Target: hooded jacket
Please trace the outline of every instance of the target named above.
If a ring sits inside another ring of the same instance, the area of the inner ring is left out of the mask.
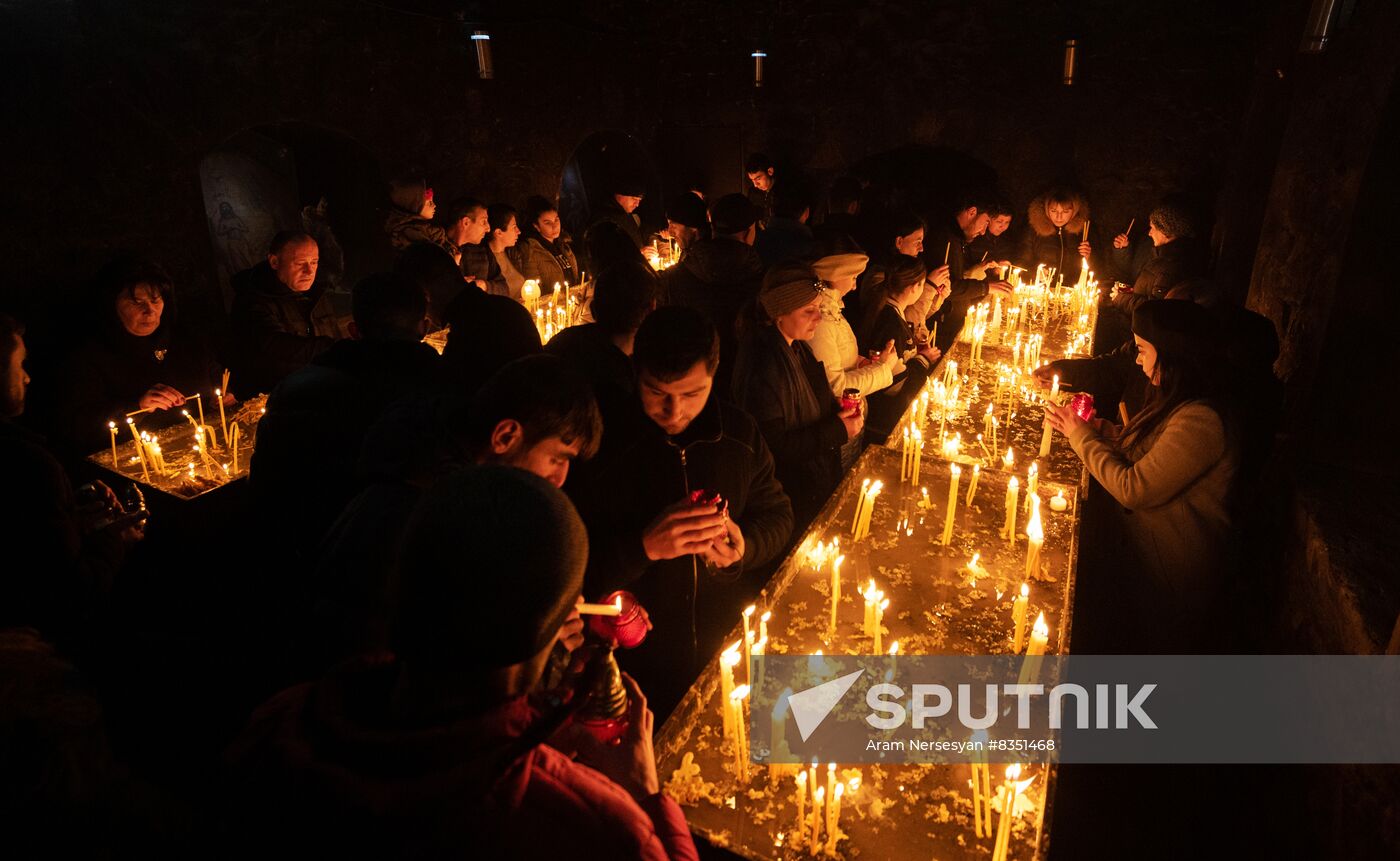
[[[577,260],[568,237],[563,234],[553,242],[546,240],[532,228],[523,235],[516,244],[507,250],[508,256],[525,279],[539,280],[541,292],[550,291],[555,283],[576,285],[580,282]]]
[[[238,837],[266,853],[269,839],[284,854],[311,857],[474,858],[674,859],[695,859],[697,854],[679,805],[660,793],[639,802],[614,782],[534,738],[547,715],[539,705],[523,696],[510,699],[485,712],[426,725],[397,718],[391,709],[397,666],[348,666],[321,682],[288,689],[263,705],[229,752],[239,796],[248,807]]]
[[[383,226],[395,251],[402,251],[417,242],[427,242],[440,246],[455,256],[458,250],[456,245],[449,240],[443,228],[422,217],[421,213],[426,201],[426,186],[421,182],[391,183],[390,198],[393,207]]]
[[[656,626],[641,647],[618,655],[625,669],[637,677],[659,717],[675,705],[733,625],[738,611],[759,591],[762,568],[781,553],[793,528],[792,507],[775,474],[773,457],[753,418],[738,408],[719,401],[713,393],[702,411],[681,434],[671,438],[635,405],[606,428],[603,451],[591,462],[577,465],[566,487],[588,528],[590,549],[585,585],[586,598],[597,599],[620,587],[634,592]],[[699,490],[720,494],[728,503],[728,514],[744,534],[745,554],[738,564],[722,571],[706,571],[706,562],[693,555],[653,562],[646,558],[641,534],[659,512]]]
[[[510,298],[510,288],[500,266],[486,239],[480,243],[460,246],[460,268],[464,276],[470,281],[481,280],[487,285],[486,293]]]
[[[234,276],[234,299],[230,319],[231,341],[231,387],[244,398],[271,391],[281,380],[325,351],[345,333],[325,293],[325,286],[317,281],[307,292],[297,293],[280,282],[270,265],[265,261]]]
[[[1198,296],[1196,287],[1206,274],[1208,266],[1208,257],[1205,247],[1193,237],[1180,237],[1154,248],[1152,258],[1143,268],[1133,284],[1131,292],[1122,293],[1114,299],[1114,305],[1130,316],[1138,306],[1153,299],[1174,298],[1190,299],[1206,306],[1213,304],[1206,295]]]
[[[1019,265],[1029,270],[1029,278],[1033,278],[1037,266],[1041,264],[1055,268],[1057,273],[1064,276],[1065,284],[1072,284],[1078,279],[1082,265],[1078,247],[1082,240],[1085,226],[1090,217],[1088,202],[1079,197],[1075,202],[1075,213],[1063,227],[1056,227],[1050,220],[1045,211],[1046,198],[1042,195],[1031,201],[1027,209],[1027,227],[1024,232],[1021,249],[1017,260]]]

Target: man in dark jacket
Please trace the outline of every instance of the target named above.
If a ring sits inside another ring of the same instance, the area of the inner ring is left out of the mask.
[[[1010,202],[999,196],[989,199],[986,211],[989,219],[986,230],[978,237],[971,242],[969,246],[971,261],[977,263],[985,261],[1012,261],[1017,255],[1017,249],[1010,230],[1014,215]]]
[[[766,228],[773,215],[773,193],[776,182],[774,163],[765,153],[754,153],[747,158],[745,165],[745,172],[751,186],[747,193],[748,200],[753,203],[759,214],[759,224]]]
[[[616,745],[603,745],[580,733],[556,735],[568,712],[532,692],[579,593],[588,546],[585,529],[566,497],[542,479],[511,468],[487,466],[451,471],[428,490],[412,514],[398,562],[399,600],[392,634],[393,662],[347,666],[319,682],[286,690],[259,709],[230,753],[239,804],[238,855],[246,855],[245,847],[276,845],[280,854],[439,858],[695,859],[695,848],[678,804],[661,793],[651,741],[653,723],[643,691],[626,678],[629,726]],[[578,762],[559,749],[577,750]]]
[[[656,306],[657,278],[648,265],[634,264],[616,264],[601,271],[595,280],[594,294],[590,307],[595,323],[565,328],[546,345],[545,352],[560,357],[582,373],[591,385],[606,423],[635,404],[636,382],[630,358],[636,333],[645,318]]]
[[[442,212],[446,225],[446,233],[460,255],[459,266],[466,281],[484,292],[507,295],[509,291],[499,265],[489,248],[482,243],[490,228],[487,205],[472,198],[464,197],[453,200]],[[440,303],[440,307],[446,308],[446,303]]]
[[[980,262],[972,258],[971,243],[986,231],[989,220],[986,203],[980,196],[970,195],[960,201],[952,216],[938,232],[931,232],[924,242],[924,260],[930,270],[943,266],[945,253],[951,280],[950,293],[929,321],[929,328],[938,323],[936,345],[945,355],[955,342],[964,323],[968,308],[982,300],[991,289],[1010,296],[1011,286],[1005,282],[985,280],[981,278],[995,263],[991,260]]]
[[[712,396],[713,376],[718,364],[718,339],[712,324],[695,310],[672,307],[653,311],[637,333],[634,356],[638,377],[639,407],[606,431],[603,454],[575,476],[568,488],[588,526],[591,548],[585,593],[596,599],[619,587],[631,590],[649,612],[655,628],[645,644],[619,658],[647,689],[659,716],[672,709],[761,586],[765,566],[780,554],[792,529],[792,508],[774,474],[773,459],[752,417]]]
[[[26,351],[21,324],[0,314],[0,474],[5,477],[5,503],[0,509],[0,543],[9,559],[0,581],[0,627],[35,627],[70,653],[82,650],[84,631],[111,589],[127,548],[143,535],[137,525],[112,518],[122,510],[109,489],[95,481],[99,501],[95,508],[79,509],[68,475],[38,437],[12,422],[24,412],[29,377],[25,369]]]
[[[270,391],[278,382],[325,351],[344,333],[322,285],[316,279],[319,250],[313,237],[303,232],[280,232],[272,239],[267,261],[234,276],[234,300],[230,318],[232,387],[245,397]]]
[[[602,221],[609,221],[617,225],[639,250],[644,252],[651,244],[643,230],[642,223],[637,211],[645,194],[645,184],[638,179],[627,177],[616,179],[612,184],[612,191],[608,199],[602,202],[593,212],[589,222],[590,226]],[[592,266],[598,267],[598,261],[591,261]]]
[[[322,542],[312,583],[314,623],[303,653],[315,673],[351,656],[386,650],[389,613],[394,603],[392,569],[408,517],[424,490],[448,469],[469,464],[503,464],[527,471],[561,487],[574,461],[591,458],[602,438],[602,425],[594,399],[580,376],[561,359],[535,355],[510,363],[485,383],[472,399],[458,396],[413,399],[396,404],[367,433],[358,464],[367,485],[347,505]]]
[[[789,179],[771,193],[771,217],[754,242],[755,250],[766,266],[810,256],[815,243],[814,235],[807,223],[812,213],[812,197],[803,184]]]
[[[383,274],[364,279],[354,287],[352,338],[338,342],[274,389],[258,429],[257,444],[250,465],[249,487],[256,516],[274,527],[292,553],[307,556],[358,487],[356,463],[366,431],[393,402],[410,395],[436,393],[446,382],[442,357],[421,341],[426,327],[426,298],[420,287],[402,276]]]
[[[720,397],[728,397],[733,362],[737,349],[735,322],[743,307],[755,299],[766,268],[752,247],[757,233],[758,211],[743,195],[732,194],[721,198],[714,204],[711,215],[715,234],[713,239],[701,241],[689,249],[679,264],[662,274],[662,285],[666,304],[694,308],[708,315],[719,332],[721,347],[720,366],[715,378]]]

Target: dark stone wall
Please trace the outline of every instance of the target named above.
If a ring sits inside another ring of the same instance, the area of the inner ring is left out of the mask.
[[[1119,229],[1165,191],[1184,187],[1210,199],[1221,185],[1259,40],[1288,2],[1025,3],[1008,0],[721,4],[694,0],[660,3],[601,0],[570,4],[480,4],[470,9],[434,0],[189,3],[160,0],[19,0],[0,7],[0,45],[12,71],[0,83],[11,117],[0,172],[11,216],[0,238],[6,304],[45,303],[92,272],[115,248],[144,248],[169,265],[187,295],[216,307],[217,281],[199,173],[202,158],[248,130],[317,129],[371,155],[383,176],[408,170],[426,174],[442,197],[468,191],[485,198],[521,201],[530,193],[555,194],[568,153],[591,131],[621,128],[647,143],[672,176],[699,169],[719,193],[739,186],[742,154],[762,147],[825,180],[868,156],[908,144],[951,147],[996,168],[1007,191],[1022,202],[1051,179],[1076,178],[1086,186],[1105,229]],[[497,79],[480,82],[460,17],[489,22]],[[1072,89],[1060,85],[1063,39],[1080,41],[1078,78]],[[767,49],[767,87],[754,90],[749,52]],[[295,153],[302,182],[332,144]]]

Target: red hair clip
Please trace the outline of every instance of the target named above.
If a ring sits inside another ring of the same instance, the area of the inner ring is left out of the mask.
[[[434,189],[428,186],[425,190],[425,202],[432,202],[434,199]]]

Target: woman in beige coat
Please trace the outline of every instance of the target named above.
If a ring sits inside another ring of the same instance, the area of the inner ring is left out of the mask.
[[[878,361],[872,361],[861,356],[855,333],[843,313],[843,298],[854,289],[870,258],[858,252],[828,254],[811,264],[817,275],[828,287],[822,307],[822,317],[815,334],[809,343],[813,353],[824,366],[826,376],[832,392],[839,397],[848,388],[858,389],[863,397],[891,385],[899,357],[894,350],[886,348]]]
[[[1084,534],[1084,542],[1106,547],[1127,546],[1133,555],[1115,568],[1126,602],[1122,609],[1127,627],[1141,633],[1139,651],[1199,651],[1217,638],[1219,605],[1231,560],[1229,500],[1236,460],[1226,420],[1212,399],[1221,361],[1215,350],[1214,320],[1206,309],[1187,301],[1156,300],[1140,305],[1133,317],[1134,338],[1139,350],[1137,360],[1152,387],[1143,409],[1122,428],[1099,418],[1085,422],[1068,407],[1047,407],[1046,421],[1065,435],[1092,475],[1117,504],[1109,520],[1122,534]]]

